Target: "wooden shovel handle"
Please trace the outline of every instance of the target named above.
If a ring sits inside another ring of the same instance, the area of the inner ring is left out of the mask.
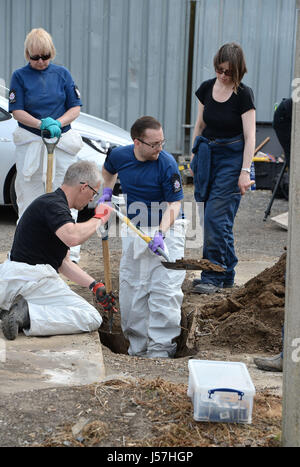
[[[264,139],[255,150],[254,155],[259,151],[260,151],[260,150],[270,139],[270,137],[266,137],[268,138],[265,138],[265,141]]]
[[[112,291],[111,277],[110,268],[110,264],[109,247],[108,240],[102,240],[103,257],[104,263],[104,276],[106,292],[109,293]]]
[[[52,192],[52,188],[53,170],[53,164],[54,154],[48,153],[47,160],[47,169],[46,188],[46,193],[48,193]]]

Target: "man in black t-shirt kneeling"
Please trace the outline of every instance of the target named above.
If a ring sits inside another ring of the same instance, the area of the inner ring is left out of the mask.
[[[100,203],[96,208],[94,217],[85,222],[76,224],[69,209],[81,210],[98,194],[101,176],[96,164],[86,161],[73,163],[67,170],[62,186],[54,192],[42,195],[34,200],[22,215],[17,226],[9,259],[0,265],[0,305],[2,320],[2,329],[5,337],[10,340],[15,339],[21,329],[28,336],[68,334],[93,331],[100,327],[102,319],[98,311],[84,299],[71,290],[58,274],[60,273],[73,282],[90,289],[94,294],[98,303],[106,310],[113,308],[114,300],[112,294],[106,294],[104,284],[97,281],[69,259],[69,247],[80,245],[93,235],[100,226],[108,221],[111,211],[109,206]]]

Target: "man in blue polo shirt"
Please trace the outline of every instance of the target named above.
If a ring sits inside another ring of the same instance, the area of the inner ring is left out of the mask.
[[[122,331],[129,342],[128,354],[144,357],[162,358],[173,357],[176,351],[175,338],[180,335],[181,308],[183,296],[181,288],[185,275],[184,271],[168,270],[161,265],[161,258],[157,251],[158,246],[167,251],[171,261],[182,258],[184,254],[185,232],[186,221],[182,218],[181,205],[183,194],[181,179],[177,164],[173,156],[161,149],[165,142],[161,124],[152,117],[146,116],[138,119],[131,128],[132,145],[116,148],[109,153],[103,167],[104,188],[101,201],[110,201],[114,185],[118,176],[127,202],[127,215],[136,226],[141,228],[145,233],[153,238],[153,242],[148,245],[125,225],[122,228],[122,256],[120,266],[120,289],[119,293]]]

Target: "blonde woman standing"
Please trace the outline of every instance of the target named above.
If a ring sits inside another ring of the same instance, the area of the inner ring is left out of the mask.
[[[80,95],[70,73],[65,67],[56,65],[51,62],[57,54],[50,34],[43,29],[31,29],[25,40],[24,47],[25,58],[28,62],[26,66],[16,70],[13,74],[11,80],[9,98],[9,110],[18,122],[18,127],[14,134],[14,142],[16,146],[16,163],[17,173],[15,187],[16,191],[19,219],[32,201],[45,192],[47,164],[47,151],[41,137],[41,130],[48,130],[51,137],[60,137],[55,153],[53,176],[53,191],[61,185],[67,168],[77,160],[76,155],[83,145],[80,135],[71,128],[71,122],[79,116],[81,103]],[[73,253],[73,260],[77,261],[79,257],[79,248],[71,250],[71,258]],[[73,216],[77,219],[77,211],[72,211]]]

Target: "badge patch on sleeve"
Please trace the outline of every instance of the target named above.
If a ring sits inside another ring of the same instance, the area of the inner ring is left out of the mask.
[[[75,93],[77,98],[80,99],[81,97],[80,91],[79,90],[76,84],[74,87]]]
[[[16,91],[13,89],[12,88],[9,92],[9,103],[12,104],[16,102]]]
[[[174,173],[172,176],[172,184],[173,192],[175,193],[180,192],[182,188],[181,183],[181,179],[179,174],[178,173]]]

